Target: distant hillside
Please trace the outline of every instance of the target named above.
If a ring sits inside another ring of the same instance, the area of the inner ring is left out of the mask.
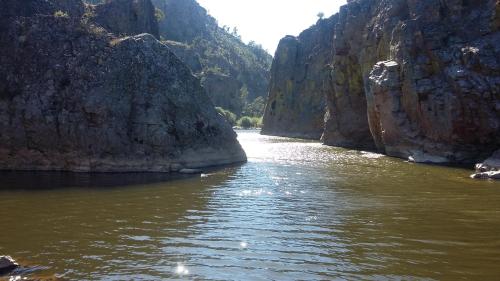
[[[219,27],[217,21],[207,13],[208,12],[194,0],[153,0],[153,4],[160,10],[158,14],[160,33],[160,37],[174,52],[182,60],[189,65],[195,75],[201,79],[202,83],[215,105],[229,110],[239,115],[262,115],[269,84],[269,72],[273,57],[267,53],[261,46],[254,43],[246,44],[242,42],[236,31],[230,32],[228,28]]]

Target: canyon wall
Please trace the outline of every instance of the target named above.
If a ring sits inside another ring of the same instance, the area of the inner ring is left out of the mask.
[[[412,159],[418,162],[449,163],[469,163],[485,158],[500,146],[500,63],[499,2],[492,0],[469,1],[463,0],[381,0],[355,0],[342,7],[339,13],[330,19],[335,21],[333,29],[323,34],[324,38],[333,37],[331,53],[325,53],[331,66],[328,75],[320,74],[325,77],[327,111],[322,139],[326,144],[359,149],[368,149],[376,147],[378,151],[393,156]],[[308,103],[309,95],[316,96],[313,90],[293,98],[295,104]],[[297,111],[292,107],[284,107],[281,114],[285,117]],[[297,64],[294,71],[299,72],[308,68],[308,64]],[[271,90],[268,107],[273,104],[273,94]],[[274,122],[265,117],[264,124]],[[309,116],[316,115],[317,111],[310,111]],[[278,64],[279,53],[273,64]]]
[[[268,101],[264,116],[265,123],[262,132],[266,134],[315,139],[320,139],[324,126],[324,115],[326,108],[325,91],[330,85],[324,85],[331,69],[330,60],[333,38],[333,28],[336,18],[317,21],[316,25],[303,32],[297,37],[288,36],[280,41],[271,70],[271,77]]]
[[[207,13],[208,12],[194,0],[152,0],[157,9],[161,10],[164,16],[159,22],[159,30],[163,43],[169,46],[178,57],[190,67],[195,75],[200,78],[203,86],[215,105],[231,111],[238,115],[244,114],[248,106],[258,99],[263,100],[267,95],[269,83],[269,74],[272,58],[262,47],[254,42],[247,44],[243,42],[235,30],[230,31],[228,27],[219,27],[217,21]]]
[[[217,114],[211,101],[190,69],[175,56],[170,49],[148,34],[118,37],[97,24],[83,19],[84,5],[78,0],[65,1],[27,0],[21,4],[16,0],[2,0],[0,7],[0,169],[19,170],[54,170],[96,172],[166,172],[177,171],[183,168],[194,168],[245,161],[246,157],[230,125]]]

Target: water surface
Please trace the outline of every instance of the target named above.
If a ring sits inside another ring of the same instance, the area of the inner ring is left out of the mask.
[[[239,131],[239,139],[248,155],[249,162],[241,166],[225,168],[194,177],[184,177],[152,174],[104,175],[0,172],[0,254],[8,254],[27,264],[47,267],[42,274],[54,274],[68,280],[398,280],[500,280],[500,182],[469,180],[470,170],[455,168],[410,164],[398,159],[373,154],[323,146],[319,143],[275,137],[260,136],[256,131]]]

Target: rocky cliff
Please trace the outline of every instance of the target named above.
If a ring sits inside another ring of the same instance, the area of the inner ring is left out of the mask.
[[[244,161],[246,158],[230,126],[215,110],[199,81],[183,63],[164,45],[148,34],[119,38],[96,25],[82,21],[83,5],[80,1],[31,0],[20,2],[16,0],[1,0],[0,5],[1,20],[0,31],[0,169],[88,171],[108,172],[153,171],[165,172],[176,171],[182,168],[193,168]]]
[[[246,105],[251,103],[257,98],[267,96],[269,81],[269,73],[272,57],[257,44],[244,44],[237,34],[219,26],[216,20],[207,14],[207,11],[194,0],[153,0],[154,5],[165,15],[159,22],[160,35],[164,41],[184,62],[190,66],[194,74],[202,80],[202,85],[216,106],[223,107],[239,115],[244,111]]]
[[[363,149],[376,146],[379,151],[389,155],[405,158],[411,157],[418,162],[451,163],[468,163],[485,157],[500,147],[500,63],[499,2],[492,0],[466,1],[458,0],[401,0],[391,1],[355,0],[342,7],[339,13],[331,18],[334,28],[324,33],[324,37],[333,37],[331,55],[326,54],[331,67],[323,84],[330,85],[326,92],[327,109],[325,127],[322,139],[327,144]],[[297,65],[297,73],[308,65]]]
[[[280,41],[272,66],[269,96],[264,118],[265,122],[262,132],[266,134],[271,134],[283,136],[319,139],[323,133],[324,125],[324,116],[326,109],[325,95],[329,85],[326,85],[328,74],[331,69],[330,58],[332,50],[334,18],[319,21],[316,25],[303,32],[297,37],[288,36]]]

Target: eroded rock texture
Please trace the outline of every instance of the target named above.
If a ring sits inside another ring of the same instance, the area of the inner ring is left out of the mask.
[[[263,134],[319,139],[323,133],[324,123],[324,116],[326,108],[325,91],[330,85],[326,84],[330,69],[333,33],[333,24],[337,22],[335,18],[318,21],[316,25],[303,32],[297,37],[288,36],[281,40],[272,65],[269,97],[264,117]]]
[[[118,35],[135,35],[143,33],[149,33],[159,39],[159,30],[157,21],[155,17],[155,8],[150,0],[112,0],[93,6],[88,7],[91,20],[100,25],[107,30]]]
[[[413,156],[417,162],[473,162],[478,158],[486,157],[500,145],[500,112],[497,107],[500,102],[500,34],[497,29],[494,19],[496,15],[495,1],[404,1],[398,8],[398,18],[388,12],[382,14],[374,26],[375,30],[385,22],[393,22],[388,24],[391,37],[387,62],[377,62],[367,80],[368,115],[371,129],[378,148],[390,155],[402,157]]]
[[[406,158],[410,156],[418,162],[457,163],[470,163],[488,156],[500,146],[500,63],[499,2],[492,0],[465,1],[459,0],[381,0],[353,0],[331,18],[338,21],[334,24],[331,61],[332,69],[326,83],[331,84],[326,96],[328,109],[323,137],[326,144],[362,149],[376,146],[378,150],[392,156]],[[329,31],[324,36],[331,36]]]
[[[8,17],[3,17],[0,29],[0,169],[90,171],[107,172],[111,171],[126,172],[130,171],[165,172],[244,161],[246,158],[230,126],[216,112],[196,77],[192,76],[191,71],[166,47],[149,34],[119,38],[93,25],[82,23],[77,16],[54,16],[54,12],[65,9],[51,1],[31,0],[32,10],[10,10]],[[9,7],[17,5],[17,0],[2,0],[0,10],[5,11],[3,4]],[[82,6],[81,2],[73,0],[64,2]]]

